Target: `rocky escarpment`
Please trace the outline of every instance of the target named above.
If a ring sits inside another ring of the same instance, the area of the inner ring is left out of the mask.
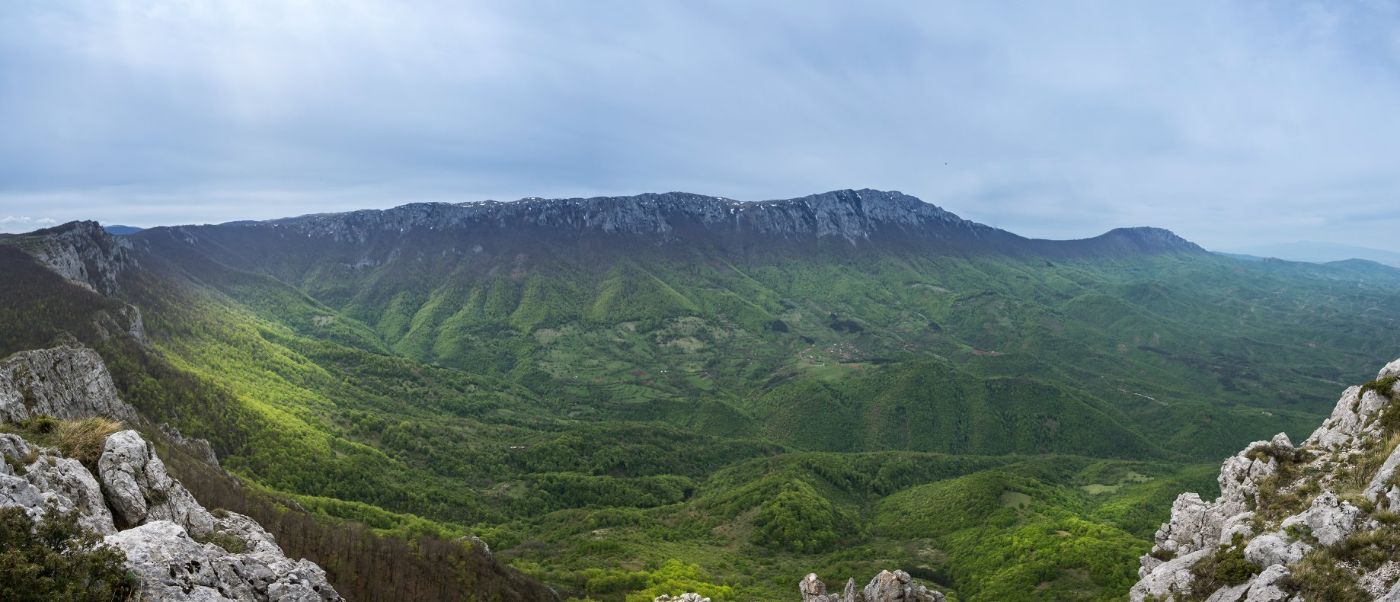
[[[1400,446],[1400,363],[1400,359],[1381,370],[1375,381],[1346,389],[1329,418],[1300,445],[1295,446],[1284,433],[1252,444],[1224,462],[1218,480],[1222,493],[1210,503],[1194,493],[1184,493],[1175,500],[1170,520],[1158,530],[1152,552],[1141,559],[1140,580],[1130,591],[1132,600],[1207,600],[1211,602],[1272,602],[1300,600],[1381,600],[1400,602]]]
[[[112,295],[120,290],[118,278],[121,273],[137,265],[131,253],[131,241],[110,235],[95,221],[77,221],[19,236],[20,246],[50,269],[72,282],[105,295]]]
[[[276,221],[271,224],[309,235],[364,242],[375,232],[481,227],[502,228],[534,228],[668,236],[691,226],[780,237],[833,237],[851,241],[864,240],[881,229],[926,227],[934,225],[957,228],[970,233],[992,234],[997,230],[961,218],[945,210],[899,192],[868,190],[836,191],[787,200],[747,202],[687,193],[644,194],[635,196],[556,199],[529,198],[507,203],[491,201],[455,204],[435,203],[411,204],[387,210],[307,216]]]
[[[56,348],[19,352],[0,361],[0,422],[18,422],[40,414],[65,420],[94,416],[104,416],[134,424],[138,419],[136,412],[119,398],[112,379],[99,355],[93,350],[77,346],[61,346]]]
[[[945,596],[940,592],[932,590],[914,581],[908,573],[897,570],[892,572],[887,570],[879,573],[862,589],[858,590],[854,579],[849,578],[841,592],[828,592],[825,583],[815,574],[809,574],[798,583],[798,588],[802,602],[944,602]],[[696,593],[685,593],[677,596],[665,595],[655,598],[655,602],[709,602],[710,599]]]
[[[1165,230],[1150,228],[1119,229],[1092,239],[1072,241],[1032,240],[966,219],[901,192],[864,189],[834,191],[792,199],[750,202],[686,193],[643,194],[638,196],[553,199],[529,198],[511,202],[417,203],[388,209],[312,215],[264,222],[235,222],[221,225],[151,229],[134,236],[141,241],[177,240],[185,244],[213,249],[223,259],[289,244],[299,249],[311,241],[331,241],[372,251],[345,263],[362,268],[391,260],[405,239],[451,241],[438,252],[504,252],[502,239],[521,235],[529,241],[512,247],[511,252],[549,241],[590,240],[589,248],[620,238],[633,242],[639,237],[660,244],[680,242],[740,248],[830,242],[852,247],[879,241],[956,251],[1067,254],[1180,251],[1200,253],[1201,249]]]
[[[180,483],[171,477],[151,444],[135,430],[119,430],[101,439],[100,452],[86,464],[53,447],[40,446],[15,433],[0,433],[0,507],[19,507],[36,522],[51,508],[63,513],[77,513],[79,525],[103,536],[103,543],[125,553],[127,569],[138,578],[141,600],[242,600],[310,602],[341,599],[317,564],[287,558],[270,535],[250,518],[226,511],[208,512]],[[0,416],[16,421],[48,420],[44,415],[74,419],[89,417],[136,418],[135,411],[116,396],[109,373],[93,351],[81,348],[65,347],[15,354],[0,365]]]

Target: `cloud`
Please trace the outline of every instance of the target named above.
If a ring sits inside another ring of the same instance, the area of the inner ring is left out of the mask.
[[[172,0],[79,1],[9,6],[0,20],[0,99],[0,211],[149,225],[254,218],[431,200],[463,200],[684,190],[758,201],[845,187],[897,188],[981,221],[1031,235],[1073,238],[1124,225],[1160,225],[1215,247],[1300,239],[1348,241],[1360,235],[1392,248],[1400,150],[1400,13],[1392,2],[1275,2],[1197,0],[1177,3],[1063,2],[1052,3],[754,2],[677,3],[272,1],[189,3]]]
[[[27,232],[52,226],[58,224],[57,220],[50,218],[38,218],[26,216],[16,216],[8,215],[6,216],[0,216],[0,232],[11,233],[18,233]]]

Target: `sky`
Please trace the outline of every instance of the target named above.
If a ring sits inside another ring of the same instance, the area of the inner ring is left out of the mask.
[[[1159,225],[1211,248],[1230,249],[1302,239],[1400,249],[1400,1],[1308,2],[1228,0],[1057,2],[642,1],[89,0],[8,0],[0,4],[0,231],[23,231],[76,219],[143,226],[255,219],[416,203],[685,191],[748,200],[787,198],[841,188],[897,189],[975,220],[1038,238],[1079,238],[1120,226]]]

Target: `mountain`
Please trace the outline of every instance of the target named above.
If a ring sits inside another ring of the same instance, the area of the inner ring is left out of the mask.
[[[1195,493],[1183,493],[1173,503],[1171,518],[1157,531],[1151,552],[1141,558],[1141,580],[1131,590],[1132,599],[1212,600],[1217,602],[1306,600],[1400,600],[1394,560],[1400,547],[1396,510],[1400,509],[1400,486],[1397,482],[1400,452],[1395,443],[1400,427],[1400,359],[1386,365],[1372,381],[1345,389],[1330,416],[1297,447],[1284,432],[1266,441],[1256,441],[1226,460],[1219,473],[1220,496],[1208,503]]]
[[[716,600],[784,600],[810,571],[844,580],[899,568],[928,589],[962,601],[1053,597],[1119,600],[1138,579],[1131,562],[1147,550],[1177,491],[1212,487],[1213,464],[1246,441],[1309,428],[1331,408],[1318,400],[1400,347],[1400,273],[1371,265],[1246,261],[1213,254],[1162,229],[1126,229],[1079,241],[1038,241],[972,222],[901,193],[860,190],[754,203],[677,193],[608,198],[417,205],[269,221],[153,228],[117,238],[86,222],[1,239],[0,298],[0,353],[76,341],[100,352],[124,398],[147,417],[209,442],[225,471],[332,524],[351,520],[393,537],[480,538],[500,560],[570,597],[632,602],[693,591]],[[472,581],[482,589],[516,582],[509,571],[481,568]],[[322,563],[339,592],[338,566]],[[198,498],[221,489],[188,485]]]
[[[1310,241],[1299,241],[1288,243],[1282,243],[1234,249],[1230,252],[1254,256],[1278,258],[1283,260],[1323,263],[1342,261],[1350,259],[1359,259],[1372,261],[1393,267],[1400,267],[1400,253],[1378,249],[1349,245]]]
[[[114,235],[127,235],[142,231],[144,228],[124,225],[106,225],[102,228],[108,233]]]

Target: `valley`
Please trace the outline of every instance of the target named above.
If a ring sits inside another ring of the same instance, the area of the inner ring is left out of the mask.
[[[1317,265],[1215,255],[1162,229],[1127,229],[1080,241],[1038,241],[976,223],[900,193],[860,190],[757,203],[680,194],[486,203],[408,205],[393,209],[218,225],[162,227],[116,236],[87,221],[0,239],[0,356],[69,339],[93,347],[107,363],[124,398],[146,416],[210,441],[223,466],[240,479],[330,521],[354,521],[387,536],[481,537],[497,558],[573,599],[636,602],[690,590],[720,601],[791,600],[795,583],[810,571],[843,581],[899,568],[954,600],[1121,599],[1138,578],[1136,567],[1180,491],[1212,492],[1220,459],[1283,430],[1302,439],[1331,409],[1335,392],[1400,349],[1400,270],[1359,260]]]

